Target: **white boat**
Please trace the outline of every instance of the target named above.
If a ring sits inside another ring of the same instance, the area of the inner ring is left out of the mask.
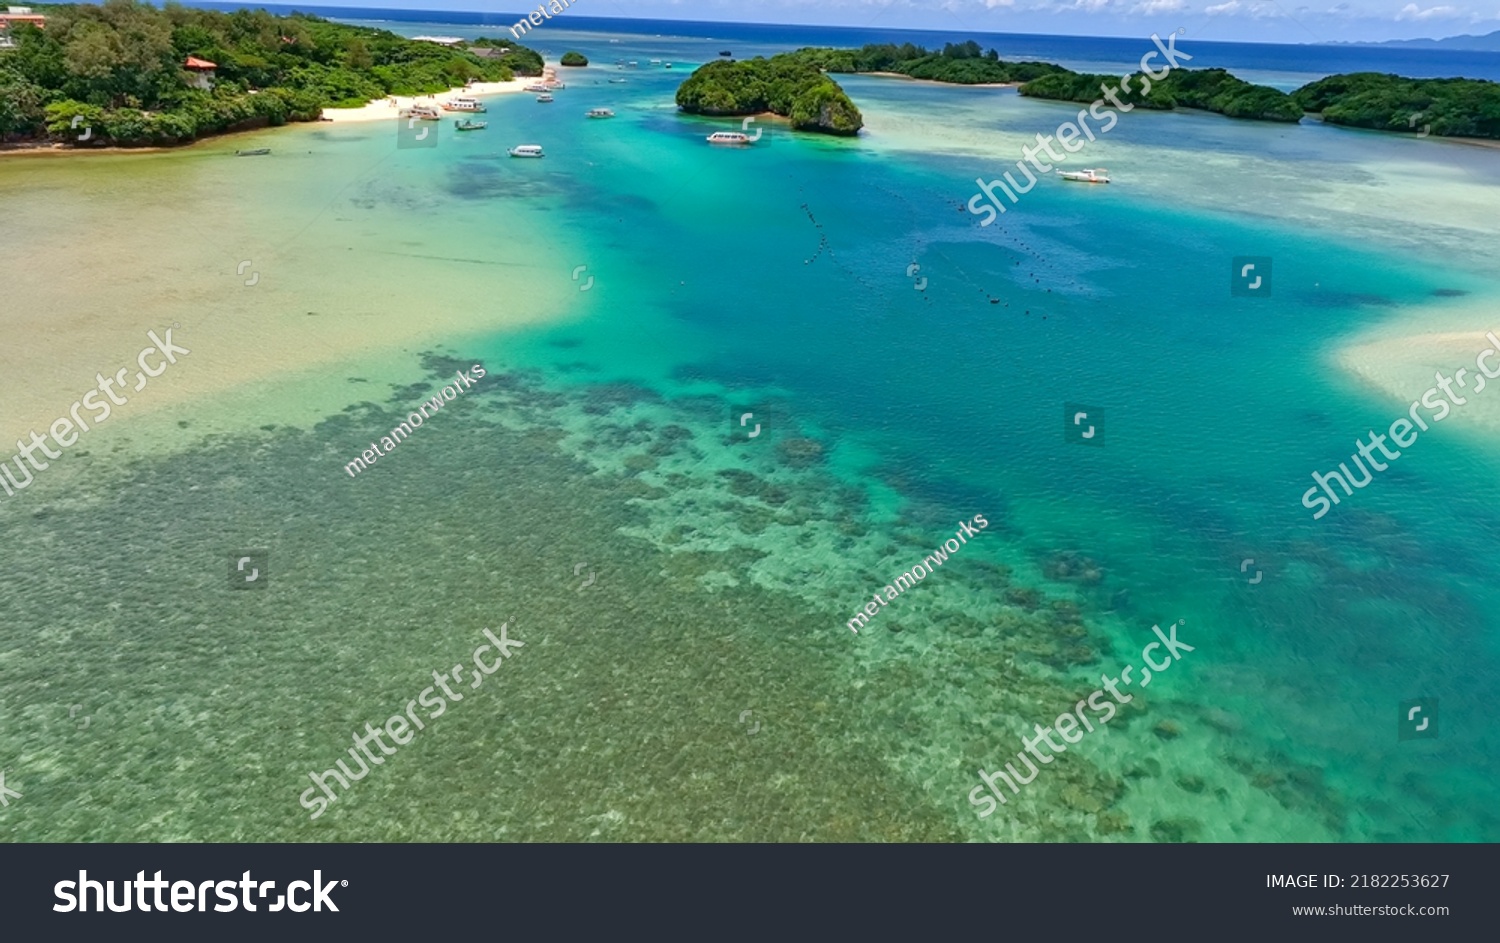
[[[442,119],[442,114],[437,106],[429,104],[413,104],[404,116],[421,120],[429,120],[438,121]]]
[[[668,62],[669,63],[665,63],[664,68],[667,69],[672,69],[673,67],[672,63]]]
[[[550,90],[563,90],[567,88],[566,84],[563,82],[555,80],[550,80],[545,83],[547,88]]]
[[[587,113],[587,117],[592,118],[611,118],[616,115],[610,108],[592,108]]]
[[[544,156],[542,147],[539,145],[521,145],[508,149],[507,153],[514,158],[540,158]]]
[[[1081,171],[1063,172],[1060,175],[1062,179],[1075,182],[1108,184],[1110,180],[1107,169],[1102,168],[1088,168]]]
[[[528,92],[545,92],[549,90],[548,86],[539,82],[537,83],[533,83],[524,87],[524,90]]]
[[[612,78],[607,81],[611,84],[623,84],[627,82],[627,80],[623,78]]]
[[[535,98],[538,103],[550,103],[554,101],[553,95],[546,93],[542,93]]]
[[[477,99],[450,99],[443,103],[443,108],[447,111],[484,111],[484,103]]]
[[[710,134],[706,139],[709,144],[731,145],[746,145],[752,141],[746,133],[727,131],[720,131]]]
[[[663,60],[657,59],[650,59],[649,63],[654,65],[661,64]]]

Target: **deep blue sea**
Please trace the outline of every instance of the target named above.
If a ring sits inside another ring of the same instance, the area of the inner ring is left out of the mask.
[[[912,30],[593,17],[570,10],[527,36],[528,43],[546,42],[546,32],[558,26],[571,32],[596,32],[620,36],[705,38],[737,45],[736,55],[767,53],[803,46],[856,46],[875,43],[911,43],[933,48],[948,42],[976,41],[986,48],[995,48],[1003,59],[1052,61],[1077,71],[1113,72],[1135,67],[1142,55],[1154,48],[1148,36],[1112,38],[973,32],[957,29]],[[1365,71],[1386,72],[1415,77],[1461,77],[1500,80],[1500,53],[1463,52],[1348,45],[1197,42],[1189,32],[1180,42],[1193,54],[1192,67],[1226,68],[1247,80],[1289,88],[1332,74]],[[409,24],[439,24],[469,28],[448,34],[497,34],[523,17],[521,13],[438,12],[374,8],[262,4],[187,3],[208,8],[262,7],[277,14],[300,10],[338,20],[387,25],[391,30],[410,36]]]

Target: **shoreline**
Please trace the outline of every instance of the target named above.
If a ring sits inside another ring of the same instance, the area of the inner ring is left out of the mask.
[[[324,108],[321,115],[321,121],[337,123],[362,122],[393,119],[399,116],[400,111],[418,103],[436,104],[440,106],[458,97],[482,97],[523,92],[527,85],[543,81],[550,76],[552,69],[544,66],[543,76],[517,77],[508,82],[478,82],[467,86],[455,87],[442,92],[418,96],[391,96],[381,99],[373,100],[362,106],[350,108]]]
[[[544,63],[543,76],[517,77],[508,82],[477,82],[470,85],[450,88],[446,91],[417,96],[395,96],[374,100],[362,106],[350,108],[323,108],[319,119],[312,121],[290,121],[278,127],[289,127],[324,123],[345,123],[395,119],[401,110],[420,102],[442,105],[457,97],[482,97],[523,92],[526,85],[555,77],[555,70]],[[272,128],[268,125],[208,135],[177,145],[112,146],[80,147],[61,141],[18,142],[0,145],[0,158],[11,156],[59,156],[87,154],[114,155],[160,153],[182,150],[241,134],[260,133]]]
[[[837,74],[842,75],[865,75],[899,79],[922,84],[961,88],[1011,88],[1018,87],[1025,83],[1017,82],[987,83],[960,83],[918,78],[900,73],[879,71],[872,72],[836,73],[823,73],[827,75]]]

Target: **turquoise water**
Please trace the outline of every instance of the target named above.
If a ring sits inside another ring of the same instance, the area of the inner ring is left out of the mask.
[[[1310,473],[1346,462],[1355,438],[1405,412],[1342,375],[1328,355],[1368,326],[1458,304],[1500,296],[1481,233],[1420,205],[1400,220],[1360,205],[1386,157],[1428,169],[1431,198],[1495,207],[1494,153],[1190,116],[1132,115],[1073,166],[1110,165],[1116,184],[1090,189],[1048,178],[989,228],[963,210],[977,177],[994,178],[1018,156],[1012,141],[1057,126],[1059,110],[1003,92],[848,79],[871,130],[854,142],[771,130],[755,148],[710,149],[703,136],[736,123],[679,116],[670,101],[681,71],[613,69],[611,44],[547,106],[523,94],[490,100],[489,130],[397,152],[388,124],[277,130],[262,139],[288,152],[337,150],[351,168],[384,167],[322,196],[337,214],[405,210],[402,232],[380,232],[418,279],[426,250],[503,264],[516,219],[538,227],[555,266],[496,276],[495,291],[460,303],[507,306],[517,279],[553,280],[572,300],[545,327],[425,339],[424,382],[385,385],[352,363],[326,381],[347,408],[306,429],[250,414],[236,434],[80,476],[88,501],[1,505],[11,627],[2,694],[23,720],[0,737],[34,785],[12,819],[19,840],[501,839],[1496,840],[1496,744],[1483,706],[1499,694],[1494,490],[1500,455],[1482,436],[1441,427],[1322,521],[1299,504]],[[480,628],[509,618],[528,645],[501,675],[311,824],[295,798],[364,722],[398,710],[431,670],[467,657]],[[1194,651],[997,815],[979,820],[965,797],[1029,732],[1138,659],[1154,625],[1178,621]],[[356,482],[340,476],[352,442],[389,426],[457,363],[485,362],[490,383]],[[858,606],[978,512],[994,526],[855,637],[843,625]],[[224,594],[224,544],[272,547],[274,592]],[[1397,741],[1399,701],[1440,698],[1441,738]],[[1274,258],[1271,298],[1230,297],[1233,256]],[[1103,410],[1102,448],[1064,440],[1064,403]],[[752,442],[731,439],[731,406],[753,406],[768,431]],[[243,199],[285,199],[289,233],[312,203],[270,187]],[[99,712],[89,734],[59,712],[87,699]],[[541,142],[545,160],[508,160],[504,147]],[[287,253],[332,253],[341,247],[294,236]],[[598,588],[578,589],[577,561],[599,574]],[[598,104],[617,110],[610,122],[581,117]]]

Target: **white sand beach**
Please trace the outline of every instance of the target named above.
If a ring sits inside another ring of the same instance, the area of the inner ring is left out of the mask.
[[[518,77],[508,82],[477,82],[465,87],[456,87],[444,92],[422,96],[394,96],[373,101],[359,108],[325,108],[322,113],[322,119],[335,122],[356,122],[396,119],[401,109],[409,108],[415,103],[424,103],[441,105],[457,97],[480,97],[524,91],[526,86],[542,80],[535,77]]]

